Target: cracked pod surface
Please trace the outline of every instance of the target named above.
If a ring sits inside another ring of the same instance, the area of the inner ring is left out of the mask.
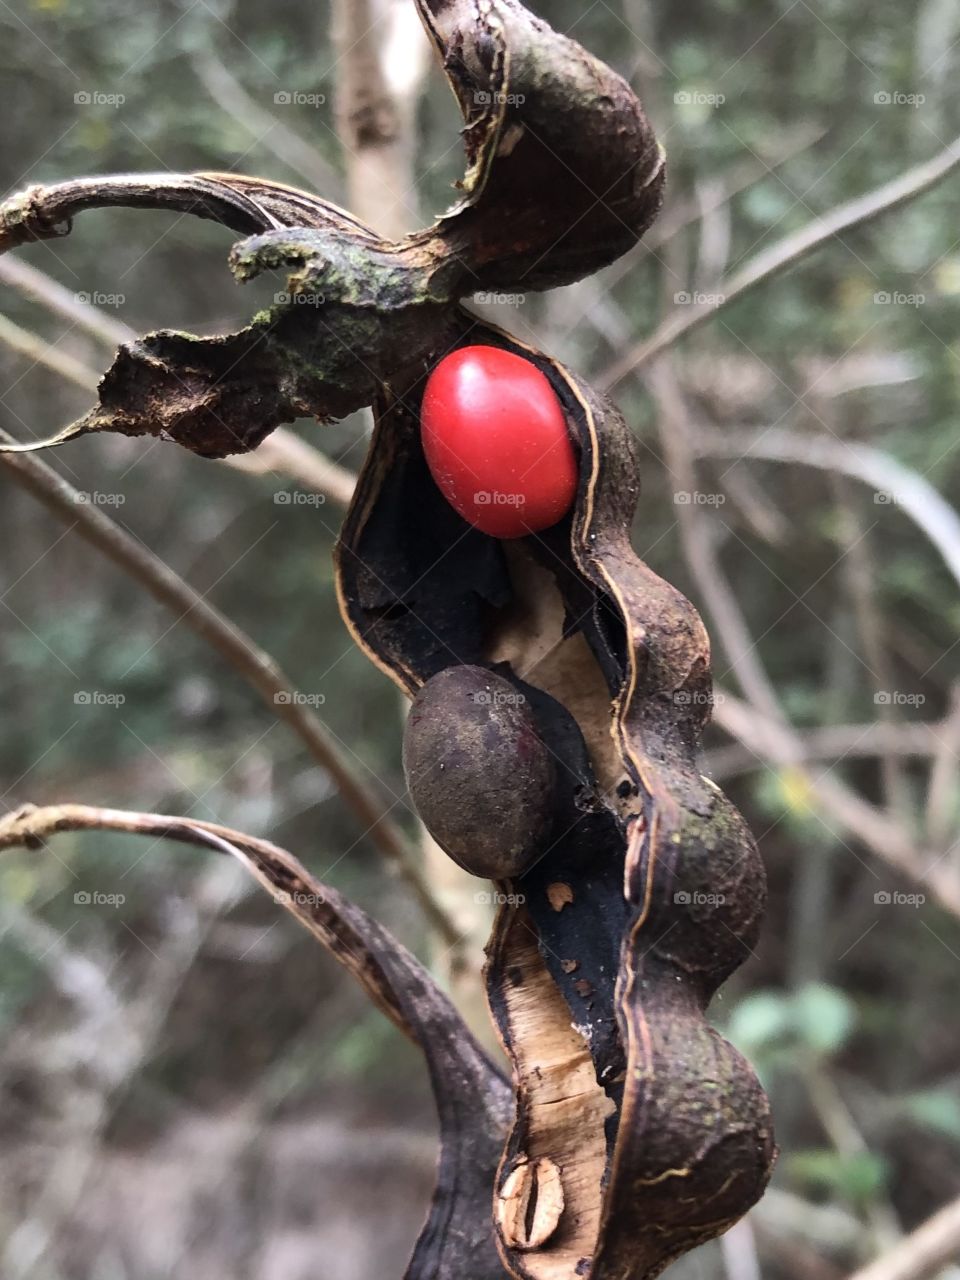
[[[768,1102],[749,1064],[705,1020],[708,1000],[755,944],[764,902],[764,876],[755,845],[736,809],[696,768],[696,748],[710,712],[710,658],[706,633],[692,604],[639,560],[629,541],[639,479],[632,439],[619,413],[563,367],[461,312],[436,355],[468,342],[485,342],[528,358],[545,374],[562,402],[579,459],[579,488],[573,512],[552,529],[512,542],[497,541],[469,525],[449,507],[429,476],[420,441],[418,407],[427,370],[378,398],[376,431],[337,550],[338,589],[345,617],[362,649],[410,695],[461,664],[485,668],[528,699],[561,778],[558,818],[528,871],[498,881],[519,903],[501,907],[491,939],[486,977],[490,1008],[515,1072],[517,1111],[498,1174],[493,1212],[502,1254],[511,1274],[536,1280],[589,1275],[594,1280],[639,1280],[657,1275],[674,1257],[724,1231],[761,1196],[775,1156]],[[457,716],[450,714],[444,731],[457,736]]]

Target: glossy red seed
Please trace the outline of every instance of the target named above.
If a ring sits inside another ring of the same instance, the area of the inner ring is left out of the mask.
[[[565,515],[573,503],[577,482],[577,463],[561,403],[546,377],[528,359],[488,345],[457,349],[439,362],[427,380],[421,411],[422,443],[432,476],[449,503],[468,523],[497,538],[515,538],[550,527]]]

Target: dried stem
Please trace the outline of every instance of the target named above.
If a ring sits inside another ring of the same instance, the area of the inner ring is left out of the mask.
[[[954,508],[923,476],[882,451],[860,443],[851,443],[821,434],[803,434],[775,427],[759,433],[738,431],[719,431],[700,428],[694,437],[694,447],[699,456],[715,458],[754,458],[793,463],[846,474],[870,486],[882,505],[889,505],[907,514],[920,528],[939,552],[958,585],[960,581],[960,516]]]
[[[213,51],[205,50],[193,56],[193,65],[198,77],[213,101],[227,117],[241,125],[255,140],[269,148],[281,162],[316,190],[331,191],[339,182],[334,169],[313,145],[270,111],[265,109],[253,98]]]
[[[795,733],[802,747],[804,761],[827,761],[838,758],[860,758],[890,755],[902,758],[934,758],[942,749],[941,745],[948,731],[944,722],[922,723],[900,722],[893,723],[876,722],[865,724],[830,725]],[[764,767],[764,762],[745,745],[732,744],[707,751],[706,760],[710,776],[719,781]],[[716,694],[717,701],[722,702],[729,695],[719,688]]]
[[[692,504],[678,504],[679,519],[688,562],[731,664],[750,702],[746,704],[729,696],[715,705],[714,720],[723,728],[781,768],[789,769],[803,785],[812,810],[839,825],[843,832],[863,842],[877,856],[930,889],[948,909],[960,916],[960,882],[953,870],[934,861],[928,869],[921,865],[921,853],[909,831],[830,772],[815,777],[803,765],[803,745],[785,716],[715,550],[702,508]],[[685,407],[677,381],[665,360],[659,360],[647,380],[657,401],[660,435],[674,476],[691,491],[696,488],[689,439],[685,429]]]
[[[765,719],[757,710],[730,694],[725,694],[722,702],[717,702],[714,709],[714,721],[759,757],[778,766],[790,769],[805,793],[810,808],[836,824],[845,835],[862,843],[875,855],[934,895],[945,909],[960,917],[960,883],[955,870],[933,856],[928,867],[921,864],[921,851],[907,832],[887,815],[829,772],[813,774],[802,765],[802,741],[780,722]]]
[[[34,241],[61,237],[70,233],[73,216],[88,209],[118,207],[174,210],[217,222],[243,234],[250,234],[281,225],[275,218],[243,193],[203,175],[174,175],[163,173],[74,179],[44,187],[31,187],[0,205],[0,253]]]
[[[853,1275],[849,1280],[930,1280],[946,1265],[955,1261],[960,1251],[960,1198],[957,1198],[930,1218],[882,1256]]]
[[[930,161],[919,165],[869,193],[838,206],[829,213],[795,234],[786,237],[759,254],[718,286],[719,302],[686,306],[673,312],[654,333],[606,369],[599,381],[608,392],[636,369],[644,365],[705,322],[723,308],[790,268],[830,241],[908,203],[939,183],[960,165],[960,138],[956,138]]]
[[[30,455],[0,455],[14,477],[58,517],[109,558],[213,648],[256,690],[275,716],[289,725],[335,782],[344,800],[381,852],[388,857],[415,894],[432,926],[455,948],[460,935],[436,900],[419,866],[416,849],[353,770],[346,757],[314,712],[298,697],[294,686],[266,652],[163,562],[97,508],[78,502],[76,491],[45,463]],[[0,440],[10,440],[8,434],[0,430]]]
[[[36,807],[28,805],[0,818],[0,851],[18,848],[37,848],[51,835],[68,831],[107,830],[181,842],[229,854],[237,860],[353,975],[376,1005],[415,1043],[419,1041],[395,997],[391,983],[378,965],[369,942],[371,935],[382,935],[382,928],[333,889],[317,881],[291,854],[270,842],[215,824],[182,817],[118,810],[75,804]],[[290,891],[278,890],[279,883],[290,884]]]

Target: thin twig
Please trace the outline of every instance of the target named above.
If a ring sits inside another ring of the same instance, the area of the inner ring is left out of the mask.
[[[87,391],[95,391],[99,382],[99,376],[92,368],[50,344],[36,334],[21,327],[0,313],[0,341],[35,364],[40,364]]]
[[[82,298],[47,274],[16,257],[4,254],[0,259],[0,281],[14,288],[24,296],[40,304],[48,310],[89,333],[111,349],[136,338],[136,332],[122,321]]]
[[[855,1273],[849,1280],[930,1280],[947,1264],[955,1262],[960,1254],[960,1196],[930,1218],[882,1256]]]
[[[899,709],[888,696],[895,679],[884,639],[882,618],[876,597],[876,574],[871,550],[870,530],[865,528],[856,507],[850,499],[853,486],[849,477],[831,473],[830,480],[839,511],[838,533],[844,544],[841,571],[847,586],[862,647],[862,659],[867,671],[879,722],[894,725],[900,720]],[[909,786],[899,758],[894,752],[884,751],[879,759],[884,803],[900,823],[912,822],[912,803]]]
[[[264,144],[292,171],[318,191],[331,192],[338,184],[338,177],[333,167],[313,145],[273,113],[259,104],[212,51],[205,50],[192,58],[194,70],[213,101],[229,119],[238,123],[260,144]],[[288,103],[293,95],[287,94]]]
[[[901,510],[913,520],[938,550],[956,582],[960,586],[960,516],[954,508],[923,476],[879,449],[818,434],[803,434],[775,427],[762,432],[720,431],[700,428],[692,439],[698,456],[716,458],[754,458],[805,465],[828,471],[838,471],[869,485],[874,491],[879,508],[890,506]]]
[[[862,196],[840,205],[802,230],[781,240],[756,256],[718,287],[719,301],[689,305],[673,311],[651,336],[640,343],[605,370],[599,383],[607,392],[636,369],[645,364],[704,323],[723,308],[793,266],[830,241],[908,203],[939,183],[960,165],[960,138],[956,138],[933,158]]]
[[[31,1194],[31,1212],[6,1237],[0,1262],[4,1278],[23,1280],[38,1273],[80,1199],[102,1153],[104,1136],[136,1073],[156,1050],[162,1027],[216,917],[236,900],[236,883],[227,866],[209,867],[178,904],[178,928],[170,930],[153,958],[140,993],[95,1026],[95,1038],[80,1077],[85,1083],[76,1088],[66,1088],[61,1098],[65,1132],[58,1136],[56,1156]],[[91,1097],[90,1083],[99,1086]]]
[[[937,850],[948,848],[951,842],[951,828],[958,800],[958,764],[960,760],[960,686],[954,685],[951,691],[951,704],[939,738],[931,768],[925,807],[925,832],[932,846]]]
[[[947,728],[940,721],[927,724],[906,722],[833,725],[795,732],[802,749],[803,761],[828,761],[832,759],[876,757],[889,754],[902,758],[931,758],[938,754]],[[706,753],[705,762],[711,777],[719,781],[765,767],[765,762],[746,746],[734,744],[712,749]],[[718,688],[714,701],[721,704],[728,694]]]
[[[739,195],[776,173],[778,169],[823,139],[826,131],[818,127],[800,129],[796,136],[788,139],[781,152],[766,162],[762,155],[749,157],[721,175],[715,187],[706,200],[692,197],[672,206],[645,234],[637,245],[603,272],[601,278],[603,288],[608,290],[630,273],[641,259],[664,248],[668,242],[704,216],[730,203]]]
[[[791,729],[776,721],[766,719],[753,707],[730,694],[724,694],[723,700],[715,702],[713,720],[764,761],[791,771],[806,798],[812,812],[819,812],[836,824],[845,835],[860,842],[899,872],[934,894],[945,909],[960,917],[960,880],[954,870],[933,856],[927,866],[922,865],[921,853],[909,833],[830,772],[822,772],[815,776],[802,765],[802,746]]]
[[[702,508],[692,502],[677,506],[689,565],[709,610],[729,660],[750,702],[746,704],[728,695],[714,705],[715,722],[780,768],[789,769],[806,791],[812,811],[832,820],[848,835],[862,842],[876,855],[930,889],[948,909],[960,916],[960,881],[952,869],[935,861],[926,869],[921,862],[921,853],[910,832],[830,772],[815,778],[803,765],[803,747],[784,713],[715,550]],[[660,360],[652,371],[648,383],[657,400],[661,437],[673,476],[692,491],[696,488],[689,439],[684,427],[686,414],[679,385],[665,358]]]
[[[163,562],[96,507],[79,502],[76,490],[34,455],[3,455],[0,459],[18,481],[50,511],[108,557],[215,650],[255,689],[275,716],[292,728],[321,766],[331,775],[346,803],[380,851],[388,857],[415,894],[432,926],[455,948],[461,937],[436,899],[420,867],[416,849],[359,778],[333,738],[270,655]],[[0,440],[11,439],[0,429]]]
[[[39,807],[27,805],[0,818],[0,852],[16,848],[38,848],[50,835],[72,831],[107,830],[176,841],[233,855],[274,896],[274,900],[311,932],[339,962],[350,971],[372,1001],[416,1044],[420,1040],[399,1004],[388,977],[378,964],[370,942],[388,937],[382,927],[328,885],[319,883],[290,853],[271,842],[217,824],[183,817],[118,810],[78,804],[64,804]]]

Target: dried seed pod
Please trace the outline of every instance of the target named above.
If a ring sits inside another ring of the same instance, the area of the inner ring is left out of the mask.
[[[554,819],[557,772],[554,756],[540,735],[533,709],[524,694],[506,679],[476,665],[456,665],[438,673],[423,685],[413,702],[404,732],[403,762],[408,788],[416,809],[433,838],[461,867],[480,877],[500,879],[517,876],[527,869],[546,847]]]
[[[417,0],[418,9],[443,61],[443,67],[464,116],[468,165],[462,200],[440,220],[438,231],[454,253],[471,267],[472,287],[541,289],[568,283],[599,269],[628,250],[657,216],[663,196],[664,157],[638,99],[626,81],[575,41],[553,30],[516,0]]]
[[[636,556],[628,538],[639,485],[631,436],[618,413],[565,368],[460,310],[457,300],[478,288],[547,288],[595,271],[631,247],[658,211],[664,158],[629,87],[607,67],[527,13],[519,0],[416,0],[464,114],[468,166],[461,202],[434,226],[391,244],[327,202],[276,184],[229,175],[100,179],[31,191],[0,206],[0,249],[62,233],[73,214],[98,204],[150,205],[198,212],[254,237],[235,247],[231,264],[240,279],[287,267],[288,298],[239,333],[210,338],[159,332],[123,350],[101,385],[100,405],[56,440],[93,430],[162,434],[210,457],[252,448],[278,423],[311,413],[322,420],[374,402],[377,427],[337,549],[338,591],[345,619],[369,657],[422,705],[475,670],[496,674],[529,699],[531,720],[488,717],[472,757],[467,812],[426,774],[430,733],[413,725],[408,753],[418,798],[466,865],[509,876],[517,892],[495,921],[486,978],[491,1011],[514,1070],[517,1110],[497,1177],[497,1248],[511,1275],[528,1280],[650,1280],[681,1253],[724,1231],[762,1194],[775,1154],[767,1101],[749,1065],[705,1021],[710,996],[754,945],[763,906],[763,873],[755,847],[734,807],[697,771],[697,746],[710,710],[709,644],[694,607]],[[544,531],[504,543],[465,523],[433,484],[420,444],[420,409],[426,375],[442,356],[472,342],[529,360],[547,379],[561,404],[579,462],[573,509]],[[488,1187],[448,1159],[407,1280],[494,1280],[501,1273],[491,1237],[475,1230]],[[553,761],[554,780],[538,747],[519,769],[515,761],[531,722]],[[468,1123],[437,1088],[445,1134]],[[466,722],[443,708],[434,718],[439,735]],[[424,1031],[449,1046],[451,1027],[436,1020]],[[496,788],[516,801],[497,813]],[[482,827],[500,821],[499,846]]]
[[[722,1232],[753,1204],[764,1189],[775,1155],[768,1103],[750,1066],[704,1019],[710,996],[754,946],[764,903],[764,879],[756,848],[734,806],[697,770],[696,751],[710,708],[709,644],[694,606],[635,556],[629,534],[639,487],[632,436],[617,411],[563,367],[465,313],[436,354],[473,342],[500,346],[531,361],[551,381],[580,452],[579,488],[572,513],[549,530],[509,543],[486,536],[453,513],[433,483],[423,457],[417,413],[426,375],[393,385],[376,404],[377,428],[337,553],[340,602],[359,645],[411,695],[453,662],[479,666],[506,663],[575,723],[556,755],[569,775],[549,854],[510,881],[523,905],[502,907],[488,948],[487,999],[518,1081],[518,1118],[504,1150],[499,1186],[523,1159],[548,1159],[564,1171],[564,1212],[558,1228],[539,1245],[498,1228],[503,1259],[511,1274],[524,1280],[649,1280],[683,1252]]]

